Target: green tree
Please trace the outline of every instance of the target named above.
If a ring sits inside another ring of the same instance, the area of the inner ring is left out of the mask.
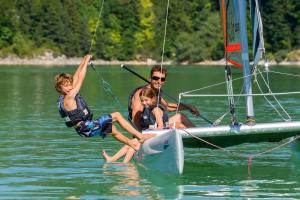
[[[0,11],[1,15],[0,20],[0,55],[3,54],[3,49],[8,47],[9,46],[13,43],[14,32],[16,31],[15,25],[17,16],[15,12],[15,8],[14,1],[9,1],[1,0],[0,3]]]
[[[136,53],[140,54],[147,57],[152,57],[151,53],[151,49],[155,48],[154,42],[154,38],[155,34],[154,33],[154,26],[155,14],[153,10],[153,3],[149,0],[139,0],[139,7],[137,11],[138,12],[139,20],[139,29],[138,31],[134,33],[135,42],[135,46],[137,51]]]

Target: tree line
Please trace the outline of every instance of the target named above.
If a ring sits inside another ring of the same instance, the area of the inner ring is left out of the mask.
[[[97,24],[100,7],[103,0],[0,0],[0,57],[15,55],[19,57],[33,57],[51,51],[55,56],[64,55],[68,57],[79,57],[87,53]],[[104,2],[103,10],[99,23],[92,52],[97,59],[114,60],[143,60],[150,58],[160,61],[162,56],[167,0],[110,0]],[[218,0],[170,0],[168,22],[164,55],[165,60],[171,60],[177,62],[187,62],[192,63],[207,60],[219,60],[224,56],[223,45],[223,38]],[[263,20],[266,49],[271,58],[275,58],[279,61],[285,58],[290,51],[300,49],[300,0],[273,0],[271,1],[261,1],[261,12]]]

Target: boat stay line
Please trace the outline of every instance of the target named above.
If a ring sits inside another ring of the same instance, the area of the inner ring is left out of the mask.
[[[216,148],[217,149],[224,151],[230,154],[230,155],[242,158],[249,158],[247,159],[248,169],[248,174],[250,177],[251,165],[252,161],[254,157],[258,157],[268,153],[270,153],[278,149],[286,146],[291,143],[300,138],[300,135],[298,135],[290,139],[285,142],[274,147],[260,152],[255,154],[244,153],[226,149],[221,147],[217,145],[207,141],[183,129],[180,129],[192,137],[209,145]]]
[[[103,75],[101,72],[97,71],[93,62],[91,61],[90,60],[89,64],[96,73],[99,80],[100,85],[102,85],[102,89],[106,92],[110,93],[110,94],[116,103],[118,104],[119,108],[121,108],[121,104],[117,96],[113,93],[111,84],[105,80]],[[101,15],[102,17],[102,13],[104,5],[105,0],[102,0],[100,7],[99,13],[96,24],[93,35],[91,41],[89,51],[88,55],[92,53],[92,48],[95,41],[96,34],[99,26]]]
[[[182,94],[187,94],[202,90],[210,88],[221,85],[226,83],[226,81],[222,81],[224,82],[220,82],[215,84],[210,85],[200,88],[188,91],[181,93]],[[300,75],[291,74],[289,73],[279,72],[271,70],[264,70],[263,72],[259,71],[260,74],[265,73],[273,73],[283,75],[289,76],[300,77]],[[234,81],[238,80],[243,79],[249,76],[254,76],[254,74],[250,74],[250,75],[239,77],[231,80]]]
[[[169,3],[170,5],[169,1],[171,0],[168,0],[167,3],[166,12],[165,19],[164,32],[163,41],[162,48],[161,61],[160,65],[161,73],[162,75],[162,66],[164,61],[165,47],[166,39],[167,27],[168,23],[169,9]],[[156,104],[157,108],[159,105],[159,101],[161,94],[161,87],[159,87],[158,90],[157,101],[157,106]]]
[[[269,81],[266,81],[264,77],[261,73],[259,73],[262,78],[262,79],[264,83],[267,87],[269,91],[269,93],[274,94],[272,95],[271,95],[276,102],[279,107],[280,107],[282,112],[286,115],[287,118],[285,118],[282,114],[273,104],[268,98],[265,94],[264,97],[265,99],[269,104],[277,113],[282,119],[286,121],[290,121],[291,119],[290,115],[288,113],[281,104],[272,91],[269,84]],[[257,80],[257,84],[258,88],[262,94],[264,94],[258,82]],[[260,71],[257,67],[256,70]]]
[[[99,24],[102,13],[104,2],[104,0],[102,0],[102,3],[101,4],[99,13],[96,25],[93,36],[91,42],[89,50],[89,54],[91,53],[93,44],[94,44],[94,41],[96,34]]]
[[[187,94],[202,90],[210,88],[221,85],[226,84],[226,81],[224,81],[222,82],[210,85],[200,88],[196,89],[181,93],[182,94]],[[232,82],[238,80],[243,79],[250,76],[253,76],[253,74],[249,74],[251,75],[248,75],[240,77],[233,79],[232,78]],[[262,73],[266,72],[267,71],[263,71]]]
[[[293,92],[289,92],[275,93],[271,93],[255,94],[234,94],[230,95],[226,94],[186,94],[180,93],[179,96],[188,97],[231,97],[248,96],[272,96],[285,95],[300,94],[300,91],[297,91]]]
[[[231,150],[229,150],[225,148],[221,147],[195,135],[191,133],[184,129],[179,129],[182,131],[183,131],[192,137],[193,137],[198,140],[207,144],[217,149],[225,151],[229,153],[238,157],[244,158],[247,157],[252,157],[250,158],[261,156],[265,154],[269,153],[287,145],[300,138],[300,135],[295,136],[292,138],[287,140],[287,141],[276,146],[260,152],[259,153],[251,154],[243,152],[239,152]]]
[[[273,71],[274,70],[269,70],[270,73],[273,73],[283,75],[289,76],[300,77],[300,75],[293,74],[281,72]]]

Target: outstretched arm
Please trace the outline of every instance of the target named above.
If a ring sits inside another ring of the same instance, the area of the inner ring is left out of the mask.
[[[81,87],[83,82],[86,75],[86,74],[88,63],[92,57],[91,55],[86,55],[83,59],[81,63],[78,67],[74,75],[73,76],[73,88],[71,92],[70,91],[70,95],[75,97],[75,96],[79,91]]]

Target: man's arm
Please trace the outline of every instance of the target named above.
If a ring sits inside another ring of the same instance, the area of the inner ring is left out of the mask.
[[[180,110],[187,110],[189,111],[193,114],[197,116],[201,115],[200,114],[199,110],[195,107],[191,105],[180,103],[179,105],[179,109],[178,106],[178,104],[174,103],[167,102],[166,100],[162,99],[161,101],[162,105],[166,107],[168,111],[176,111],[177,109],[177,107],[179,111]]]
[[[172,103],[168,102],[164,99],[162,97],[161,102],[161,104],[169,111],[176,111],[178,106],[176,103]]]
[[[138,129],[141,130],[142,128],[140,116],[143,110],[143,105],[141,103],[139,95],[141,90],[142,89],[140,89],[136,91],[132,98],[132,106],[131,104],[132,110],[132,118],[133,122]]]

